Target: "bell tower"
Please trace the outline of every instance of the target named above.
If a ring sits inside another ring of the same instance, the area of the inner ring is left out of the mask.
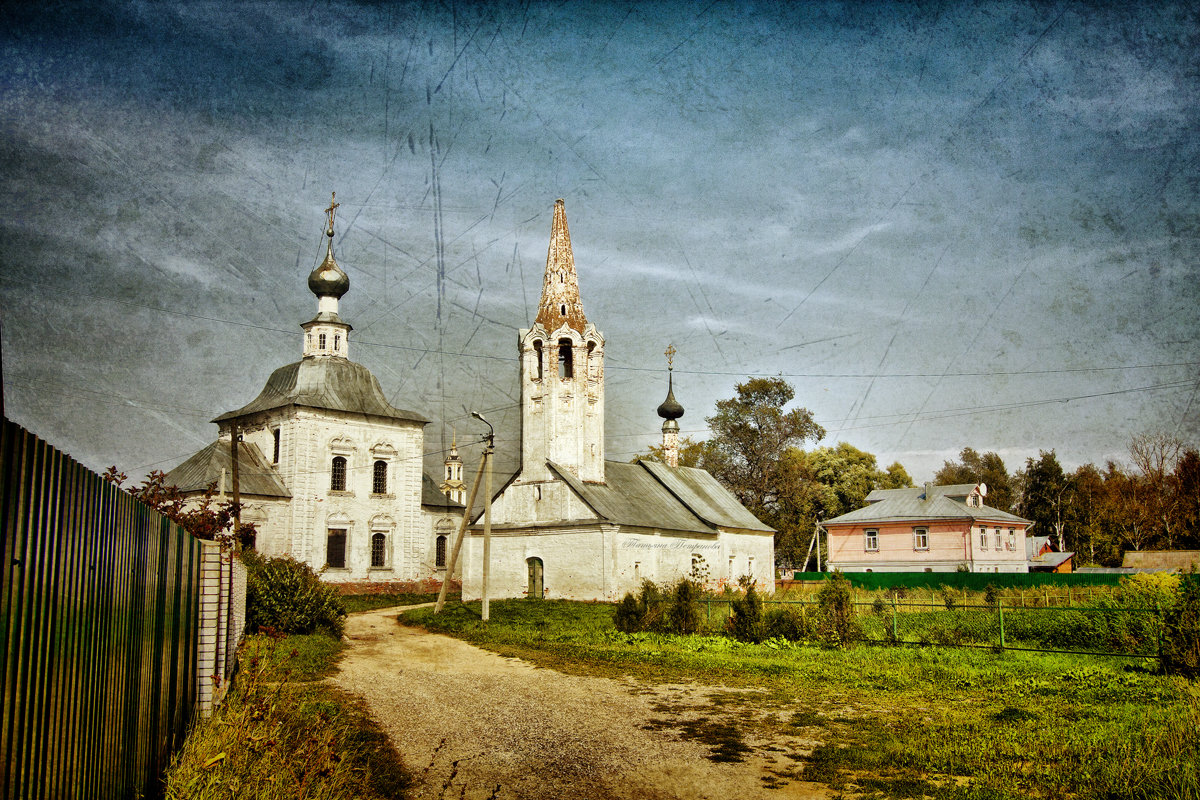
[[[603,335],[584,317],[563,200],[555,202],[550,241],[538,313],[531,328],[519,331],[522,426],[522,467],[519,482],[547,481],[554,478],[545,462],[551,461],[586,482],[604,483],[604,430]]]

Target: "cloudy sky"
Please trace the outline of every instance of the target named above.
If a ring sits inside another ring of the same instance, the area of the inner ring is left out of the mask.
[[[964,446],[999,452],[1012,470],[1041,449],[1055,449],[1066,466],[1124,456],[1130,435],[1160,430],[1200,444],[1200,21],[1193,3],[548,3],[335,3],[48,3],[0,10],[0,297],[5,414],[97,470],[113,463],[134,475],[172,467],[215,437],[214,416],[252,400],[274,368],[300,358],[301,324],[317,310],[304,279],[321,257],[323,212],[334,190],[341,205],[335,249],[352,282],[341,312],[354,325],[352,357],[373,370],[393,404],[429,415],[425,450],[438,453],[456,426],[461,440],[477,432],[465,410],[479,410],[498,424],[501,470],[516,468],[516,331],[534,318],[555,198],[564,197],[586,313],[606,336],[609,457],[625,460],[658,440],[667,348],[673,342],[683,431],[702,439],[714,404],[749,375],[783,375],[829,433],[823,443],[850,442],[925,479]]]

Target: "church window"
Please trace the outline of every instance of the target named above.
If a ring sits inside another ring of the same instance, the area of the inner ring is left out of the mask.
[[[332,459],[331,466],[331,480],[330,487],[331,491],[346,491],[347,459],[342,456],[336,456]]]
[[[280,459],[281,439],[281,430],[277,428],[273,430],[273,463],[278,464]]]
[[[333,346],[334,351],[339,351],[340,347],[340,335],[335,335],[334,338],[334,348]]]
[[[325,333],[320,333],[318,339],[318,343],[319,349],[324,350],[327,345],[327,337]]]
[[[564,338],[559,340],[558,345],[559,373],[559,377],[563,379],[569,379],[573,377],[573,353],[571,339]]]
[[[439,535],[436,540],[435,547],[435,567],[443,570],[446,566],[446,561],[447,539],[446,535]]]
[[[374,461],[372,479],[372,492],[375,494],[387,494],[387,462],[382,460]]]
[[[535,380],[541,380],[543,376],[543,346],[541,340],[535,340],[533,343],[533,347],[536,361],[535,374]]]
[[[598,364],[596,363],[595,356],[596,343],[590,340],[587,345],[587,368],[586,372],[589,379],[595,379],[598,374]]]
[[[326,565],[331,568],[343,569],[346,565],[346,529],[332,529],[328,529]]]
[[[374,532],[371,537],[371,562],[370,566],[374,568],[381,568],[386,566],[386,545],[387,537],[385,533],[379,532]]]
[[[560,304],[560,313],[562,316],[566,316],[567,312],[567,308],[565,304]]]

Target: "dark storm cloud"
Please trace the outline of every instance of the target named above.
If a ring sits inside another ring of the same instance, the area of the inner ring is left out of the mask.
[[[587,312],[608,338],[609,452],[623,459],[654,441],[663,348],[673,340],[686,430],[703,435],[703,416],[747,374],[786,374],[834,436],[906,463],[921,478],[964,445],[999,450],[1013,466],[1043,447],[1072,463],[1120,455],[1131,433],[1160,429],[1197,439],[1197,160],[1197,12],[1185,4],[711,4],[320,4],[216,3],[59,4],[3,11],[0,263],[7,413],[94,466],[169,467],[214,435],[206,420],[253,397],[272,368],[299,357],[298,323],[313,313],[304,278],[320,254],[322,209],[335,188],[341,203],[336,250],[353,283],[342,310],[355,327],[353,356],[378,374],[391,399],[437,419],[427,432],[431,452],[470,409],[492,410],[509,442],[516,434],[512,338],[537,301],[553,199],[565,196]]]

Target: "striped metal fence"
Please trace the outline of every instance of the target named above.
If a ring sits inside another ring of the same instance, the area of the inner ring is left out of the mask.
[[[0,516],[3,526],[0,603],[0,697],[3,707],[0,735],[0,798],[117,798],[161,795],[161,776],[175,747],[181,742],[197,706],[201,555],[204,543],[7,419],[0,440]]]

